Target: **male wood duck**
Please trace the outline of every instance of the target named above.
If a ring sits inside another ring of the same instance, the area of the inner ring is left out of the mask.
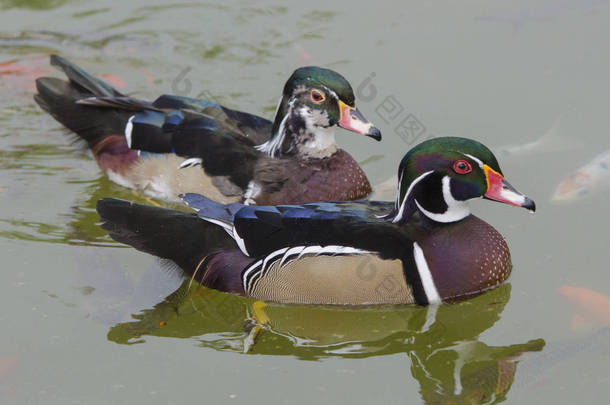
[[[142,191],[151,196],[171,201],[177,200],[180,193],[197,192],[224,203],[242,201],[247,204],[282,204],[332,200],[352,200],[365,198],[372,190],[364,172],[350,155],[335,144],[336,126],[380,140],[380,131],[364,118],[356,107],[353,90],[345,78],[332,70],[311,66],[297,69],[287,81],[273,123],[255,115],[229,109],[208,100],[165,95],[152,102],[127,97],[103,81],[92,76],[62,57],[51,55],[51,64],[62,69],[70,81],[47,77],[36,80],[38,92],[34,99],[41,107],[88,144],[100,167],[115,183]]]
[[[476,294],[499,285],[509,276],[512,266],[508,247],[502,236],[490,225],[470,213],[466,201],[480,197],[534,210],[534,202],[517,191],[505,180],[495,157],[489,149],[479,142],[464,138],[447,137],[428,140],[411,149],[400,162],[398,190],[395,203],[370,201],[309,203],[300,205],[248,206],[239,203],[221,204],[196,194],[185,194],[183,199],[198,215],[145,206],[114,199],[101,199],[96,206],[104,227],[116,241],[129,244],[140,250],[174,261],[195,279],[210,288],[258,299],[287,303],[314,304],[393,304],[402,303],[431,304]]]

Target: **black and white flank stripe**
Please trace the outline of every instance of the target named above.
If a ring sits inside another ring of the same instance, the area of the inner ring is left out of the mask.
[[[244,291],[249,294],[256,288],[258,281],[264,278],[271,267],[279,261],[280,270],[289,263],[305,256],[318,256],[322,255],[331,256],[341,256],[350,255],[369,254],[373,252],[346,246],[329,245],[327,246],[306,246],[288,247],[277,250],[256,261],[242,271],[242,280]]]

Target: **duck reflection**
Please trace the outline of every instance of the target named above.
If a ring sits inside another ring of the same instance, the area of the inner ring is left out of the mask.
[[[96,204],[99,199],[109,195],[136,202],[158,206],[162,204],[150,198],[111,182],[103,175],[89,181],[83,181],[83,188],[76,202],[71,206],[70,211],[63,214],[68,220],[67,229],[63,229],[56,233],[62,236],[51,241],[46,235],[41,235],[41,241],[54,242],[65,244],[88,246],[118,246],[122,245],[110,239],[107,232],[99,226],[99,216],[95,210]],[[182,204],[163,203],[163,206],[175,209],[190,210]]]
[[[173,293],[152,308],[131,316],[134,321],[119,323],[109,329],[108,339],[121,344],[143,343],[146,335],[181,338],[193,338],[203,347],[226,351],[279,355],[291,355],[304,360],[315,360],[334,356],[357,358],[405,353],[410,358],[412,375],[419,382],[422,400],[428,404],[443,404],[462,403],[483,404],[501,402],[507,395],[517,373],[517,364],[521,353],[543,350],[545,342],[541,339],[505,346],[490,346],[478,340],[479,335],[493,326],[500,316],[510,297],[510,284],[505,285],[467,301],[428,307],[404,306],[345,307],[266,304],[190,284],[188,279]],[[124,198],[134,199],[134,194],[99,178],[87,187],[79,210],[74,211],[67,236],[72,243],[91,245],[114,245],[103,231],[93,225],[98,219],[93,207],[100,196],[119,193]],[[246,319],[255,319],[262,327],[252,346],[249,338],[254,336],[246,330]],[[99,285],[89,280],[86,285]]]
[[[334,356],[357,358],[403,353],[410,357],[412,374],[419,383],[422,397],[426,404],[470,403],[483,404],[500,402],[507,394],[515,377],[519,357],[522,353],[542,350],[546,342],[541,339],[505,346],[491,346],[479,341],[479,335],[495,324],[509,299],[511,286],[507,284],[467,301],[428,307],[402,306],[351,307],[303,306],[267,304],[199,287],[190,287],[187,280],[179,289],[153,308],[132,316],[135,321],[117,324],[109,330],[108,339],[117,343],[130,344],[143,342],[145,335],[196,339],[201,346],[222,350],[279,355],[292,355],[305,360],[313,360]],[[261,328],[253,345],[251,339],[253,335],[244,330],[244,319],[254,319]]]

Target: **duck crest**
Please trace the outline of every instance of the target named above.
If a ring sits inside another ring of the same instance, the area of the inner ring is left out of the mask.
[[[405,223],[417,211],[440,223],[449,223],[459,221],[471,214],[466,201],[471,199],[483,197],[488,186],[488,172],[496,173],[502,178],[500,169],[494,156],[488,148],[476,141],[458,137],[444,137],[425,141],[409,151],[402,160],[399,167],[399,175],[398,190],[394,208],[385,218],[395,223]]]

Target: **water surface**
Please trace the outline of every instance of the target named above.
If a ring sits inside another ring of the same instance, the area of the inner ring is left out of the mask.
[[[559,181],[610,147],[608,122],[610,6],[605,1],[547,0],[491,4],[485,1],[441,2],[390,1],[381,3],[329,2],[229,1],[219,2],[19,1],[1,0],[0,5],[0,244],[3,264],[0,273],[0,398],[2,403],[304,403],[544,403],[594,403],[608,395],[609,330],[588,294],[583,295],[585,311],[557,291],[562,286],[582,286],[610,296],[607,258],[610,190],[593,184],[591,196],[559,205],[549,203]],[[49,53],[59,53],[97,74],[113,74],[126,84],[128,93],[144,98],[169,93],[211,98],[228,106],[270,117],[287,76],[298,66],[314,63],[340,71],[355,85],[360,110],[381,128],[385,139],[379,144],[344,131],[337,139],[361,163],[375,184],[394,176],[399,160],[413,143],[434,135],[470,136],[496,148],[503,171],[513,185],[537,201],[537,214],[486,201],[476,202],[472,210],[497,228],[511,246],[514,269],[508,285],[471,300],[438,308],[388,307],[354,309],[268,305],[261,310],[270,320],[248,352],[244,318],[262,314],[253,301],[185,285],[179,272],[149,256],[113,242],[96,224],[95,202],[109,196],[149,203],[146,199],[107,181],[92,160],[60,126],[32,103],[33,77],[53,72],[46,62]],[[551,131],[548,143],[526,147]]]

